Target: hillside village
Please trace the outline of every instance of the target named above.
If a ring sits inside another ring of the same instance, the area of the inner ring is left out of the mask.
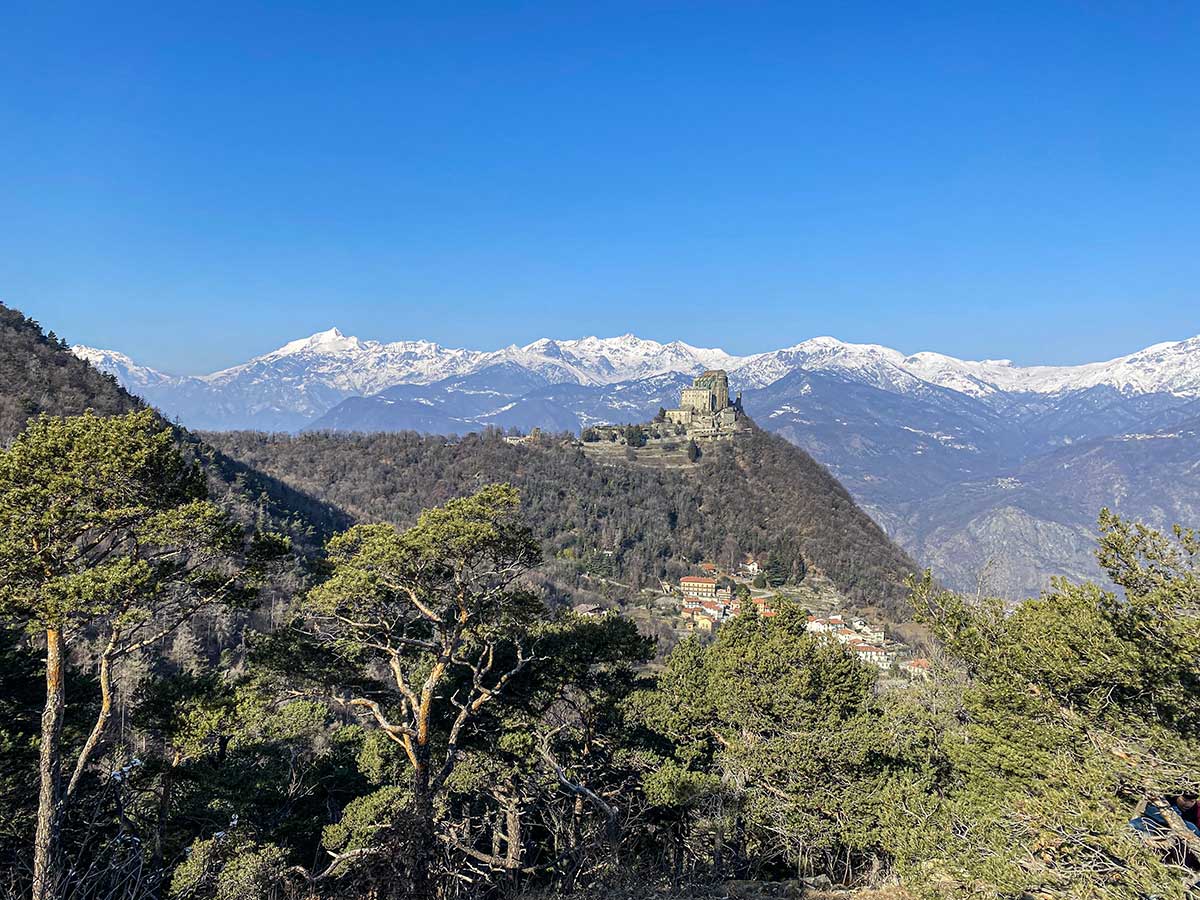
[[[842,598],[826,585],[767,585],[764,562],[752,554],[747,554],[735,568],[726,569],[711,561],[700,562],[696,567],[700,574],[684,575],[674,582],[661,581],[658,591],[645,591],[648,597],[643,605],[656,619],[667,621],[680,639],[691,634],[710,636],[723,624],[744,611],[752,609],[758,615],[769,619],[778,615],[783,604],[792,603],[809,610],[805,629],[808,633],[841,644],[859,661],[874,667],[882,673],[913,678],[926,678],[930,669],[929,660],[915,655],[905,643],[888,635],[883,625],[860,616],[850,616],[836,609]],[[604,615],[605,607],[594,602],[575,605],[574,612],[586,616]],[[645,621],[635,604],[623,610],[622,614]],[[812,580],[823,581],[818,574]]]
[[[691,633],[711,634],[724,622],[751,606],[763,617],[773,618],[784,599],[825,615],[809,614],[806,630],[846,646],[857,659],[882,671],[922,678],[928,672],[928,660],[913,657],[905,643],[887,637],[883,627],[860,616],[848,617],[836,611],[843,600],[835,589],[797,591],[795,586],[766,579],[764,560],[747,553],[739,563],[722,568],[712,561],[698,563],[697,572],[682,576],[675,582],[662,581],[648,603],[656,619],[670,622],[676,639]],[[585,452],[617,462],[616,451],[627,461],[656,468],[671,468],[696,463],[702,442],[727,441],[754,427],[742,409],[740,393],[731,400],[726,371],[710,369],[695,377],[691,386],[682,389],[678,408],[664,409],[648,424],[594,426],[584,430],[580,440]],[[574,609],[587,616],[601,613],[605,607],[595,603],[579,603]],[[506,437],[511,444],[537,443],[537,432],[527,436]]]
[[[760,616],[771,618],[778,614],[780,603],[787,600],[787,592],[753,587],[754,581],[761,573],[759,563],[749,555],[735,573],[724,573],[714,563],[702,563],[700,567],[707,574],[682,577],[670,593],[681,598],[681,613],[687,631],[711,632],[749,606]],[[860,617],[847,617],[840,613],[828,611],[822,616],[811,614],[807,617],[806,632],[826,637],[843,645],[858,659],[885,672],[895,669],[910,675],[919,675],[928,669],[928,660],[913,659],[904,643],[888,639],[884,627]]]

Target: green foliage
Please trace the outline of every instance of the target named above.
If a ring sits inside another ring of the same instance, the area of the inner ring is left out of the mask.
[[[643,780],[643,788],[648,801],[660,807],[674,807],[687,808],[710,796],[718,794],[721,788],[720,774],[689,769],[677,760],[668,758],[646,773]]]
[[[129,636],[158,627],[174,628],[162,615],[177,623],[209,602],[247,602],[254,597],[262,567],[288,550],[285,541],[261,534],[244,554],[242,528],[207,498],[206,482],[198,466],[181,452],[170,429],[162,427],[151,409],[116,417],[38,418],[0,454],[0,614],[35,628],[63,628],[74,621]],[[239,556],[241,569],[231,562]]]
[[[326,835],[342,849],[362,827],[389,846],[413,891],[428,891],[437,807],[461,757],[460,747],[532,661],[529,649],[546,608],[516,581],[541,559],[540,548],[520,518],[518,493],[508,485],[492,485],[422,513],[414,526],[402,532],[388,525],[358,525],[328,542],[329,577],[309,593],[304,603],[306,637],[342,661],[347,675],[333,689],[340,705],[362,714],[362,722],[402,748],[408,763],[404,784],[384,785],[346,810],[354,816],[345,828],[336,827]],[[374,746],[366,746],[360,758],[375,783],[397,767]],[[400,796],[407,798],[404,810],[394,806]],[[405,829],[390,828],[401,820]]]
[[[1147,893],[1181,897],[1181,876],[1166,869],[1157,855],[1136,841],[1126,825],[1139,798],[1152,800],[1197,784],[1200,755],[1195,729],[1200,708],[1200,621],[1197,617],[1195,548],[1191,534],[1179,531],[1176,541],[1104,513],[1099,558],[1122,594],[1059,581],[1050,592],[1009,612],[997,601],[972,601],[936,590],[928,578],[915,586],[916,608],[969,677],[927,705],[942,748],[943,802],[933,821],[944,822],[941,839],[932,831],[926,847],[905,847],[897,854],[900,868],[937,895],[937,884],[980,884],[999,894],[1044,890],[1063,896],[1139,897]],[[949,702],[956,711],[953,717],[932,717]],[[1004,848],[1025,847],[1028,857]]]
[[[520,491],[526,518],[548,558],[540,570],[549,594],[560,595],[596,589],[585,576],[596,552],[612,553],[605,575],[636,589],[689,574],[698,560],[774,551],[784,581],[800,581],[808,566],[823,573],[856,605],[887,609],[900,620],[909,615],[903,579],[917,568],[859,508],[832,476],[805,453],[778,437],[754,430],[707,447],[698,467],[678,471],[602,462],[574,447],[556,441],[536,446],[512,446],[498,435],[482,434],[450,439],[405,433],[354,435],[306,434],[295,437],[236,432],[208,436],[217,447],[248,466],[353,513],[361,521],[387,522],[403,529],[414,523],[421,510],[476,490],[481,480],[510,483]]]
[[[169,895],[173,900],[198,900],[203,897],[218,900],[245,900],[245,898],[269,896],[287,857],[280,848],[261,844],[231,835],[223,835],[195,843],[187,859],[177,867],[171,880]]]
[[[387,785],[371,793],[354,799],[346,806],[339,821],[325,828],[323,834],[323,846],[332,851],[360,850],[384,843],[380,833],[393,829],[403,820],[405,809],[412,801],[411,791],[404,785]]]
[[[642,778],[647,799],[677,818],[693,852],[719,866],[723,857],[822,869],[836,878],[853,878],[879,866],[893,870],[914,894],[932,898],[1047,896],[1103,898],[1182,897],[1184,878],[1158,851],[1139,841],[1127,824],[1140,798],[1152,800],[1196,786],[1200,764],[1196,727],[1200,657],[1194,537],[1183,530],[1173,540],[1105,515],[1099,556],[1123,594],[1060,582],[1050,593],[1012,608],[938,591],[929,579],[914,585],[917,608],[946,651],[933,681],[876,695],[872,675],[835,645],[805,635],[799,614],[788,609],[771,621],[746,614],[723,626],[710,644],[688,640],[674,651],[655,688],[632,699],[640,718],[664,736],[669,750]]]
[[[518,521],[518,497],[512,488],[498,484],[421,514],[416,525],[402,533],[387,525],[358,525],[328,543],[331,576],[308,595],[305,604],[315,635],[343,659],[364,670],[377,663],[393,673],[392,689],[411,715],[417,714],[408,692],[437,669],[436,678],[457,667],[465,667],[482,646],[495,653],[495,641],[521,641],[521,630],[537,617],[542,607],[529,593],[512,586],[513,580],[538,561],[540,553],[527,528]]]
[[[880,709],[873,700],[874,673],[849,655],[840,645],[806,634],[804,611],[784,606],[779,615],[766,620],[749,611],[722,626],[710,645],[691,639],[674,650],[655,690],[635,699],[643,720],[668,739],[674,751],[645,780],[646,795],[659,804],[692,810],[691,827],[715,828],[714,820],[742,837],[734,852],[795,866],[816,851],[880,851],[882,838],[875,827],[862,825],[877,820],[870,803],[875,781],[891,766],[904,766],[891,760]]]
[[[61,627],[71,616],[92,616],[120,606],[125,596],[153,594],[156,566],[135,551],[143,543],[166,545],[186,538],[190,526],[225,543],[220,514],[203,500],[205,486],[197,468],[184,462],[168,430],[158,428],[154,414],[148,410],[108,419],[88,414],[70,419],[38,418],[0,454],[0,610],[43,627]]]
[[[237,697],[231,686],[212,673],[200,676],[180,672],[168,678],[150,678],[140,686],[135,702],[135,722],[142,728],[158,736],[171,751],[184,759],[198,758],[209,751],[217,737],[232,732],[237,711]]]
[[[40,324],[15,310],[0,303],[0,444],[4,444],[23,429],[28,419],[42,414],[63,415],[79,415],[89,410],[99,415],[115,415],[137,409],[142,403],[118,386],[115,379],[94,369],[82,360],[76,359],[62,343],[43,333]]]
[[[773,550],[768,554],[768,559],[763,569],[762,574],[764,585],[768,587],[778,587],[789,581],[791,572],[782,555],[777,550]]]

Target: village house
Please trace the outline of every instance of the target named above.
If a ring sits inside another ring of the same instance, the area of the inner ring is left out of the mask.
[[[847,647],[859,660],[876,666],[882,670],[890,669],[896,659],[896,651],[880,645],[886,641],[883,628],[871,625],[861,618],[848,623],[842,615],[832,615],[824,618],[809,615],[805,628],[807,632],[826,636]]]
[[[689,598],[684,601],[683,615],[688,621],[687,626],[689,630],[694,628],[705,631],[711,630],[714,625],[725,620],[732,614],[730,609],[726,603],[716,600]]]
[[[868,641],[874,643],[882,643],[885,639],[885,634],[884,629],[880,626],[872,624],[861,618],[857,618],[851,623],[851,627]]]
[[[729,587],[720,588],[718,579],[704,576],[686,576],[680,579],[679,586],[680,592],[685,596],[685,605],[687,598],[718,600],[727,604],[732,600],[732,591]]]
[[[739,572],[744,576],[752,578],[757,576],[761,570],[756,558],[751,554],[746,554],[739,567]]]
[[[841,615],[833,615],[826,618],[819,618],[815,616],[809,616],[806,625],[806,630],[811,633],[831,633],[840,631],[846,629],[846,623]]]
[[[922,680],[929,678],[931,671],[931,665],[929,660],[925,658],[915,658],[902,662],[899,666],[901,672],[911,678]]]
[[[882,670],[889,669],[894,661],[894,654],[884,649],[860,641],[849,644],[849,648],[860,661],[873,665]]]
[[[880,626],[871,624],[860,617],[848,622],[840,613],[823,618],[809,615],[806,625],[806,630],[811,633],[829,633],[842,643],[849,643],[855,640],[862,640],[867,643],[880,644],[886,641],[884,629]]]
[[[717,587],[717,579],[703,576],[686,576],[680,579],[679,588],[685,597],[702,598],[715,598]]]

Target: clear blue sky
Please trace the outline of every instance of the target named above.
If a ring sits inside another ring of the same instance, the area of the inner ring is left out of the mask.
[[[632,332],[746,352],[783,346],[816,335],[1028,362],[1083,362],[1200,331],[1200,3],[1098,0],[1018,2],[514,2],[179,4],[8,4],[0,37],[0,297],[73,340],[118,349],[170,372],[210,371],[332,324],[363,337],[428,339],[487,348],[537,338]]]

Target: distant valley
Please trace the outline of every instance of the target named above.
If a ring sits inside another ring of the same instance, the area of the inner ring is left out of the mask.
[[[1200,337],[1162,344],[1110,361],[1070,367],[1019,367],[1005,361],[968,361],[934,353],[907,355],[886,347],[815,338],[785,349],[746,356],[634,337],[548,340],[491,351],[448,349],[425,341],[367,342],[333,329],[299,340],[234,368],[204,376],[176,376],[154,371],[115,351],[75,346],[74,351],[186,426],[212,430],[468,433],[486,428],[574,431],[595,423],[643,421],[676,402],[681,387],[704,368],[724,368],[753,420],[813,453],[903,547],[955,586],[1015,596],[1037,593],[1052,575],[1097,576],[1091,553],[1095,517],[1102,505],[1159,526],[1200,521]]]

